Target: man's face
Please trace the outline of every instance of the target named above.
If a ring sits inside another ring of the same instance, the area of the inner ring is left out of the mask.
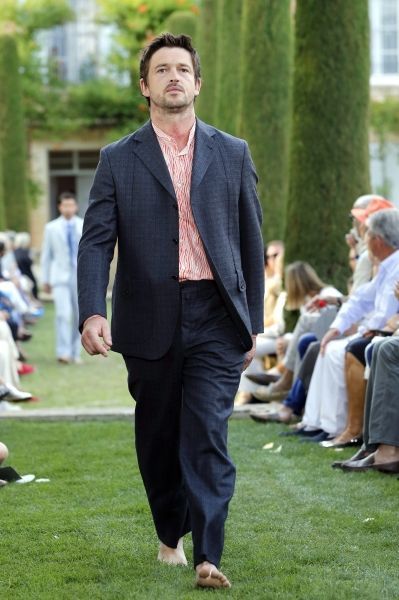
[[[277,259],[280,254],[280,248],[276,246],[272,245],[268,245],[267,248],[266,253],[267,261],[266,268],[266,272],[268,276],[274,275],[276,272]]]
[[[381,241],[379,237],[374,234],[368,229],[367,228],[366,235],[366,239],[369,255],[373,258],[379,259],[380,257]]]
[[[76,200],[72,198],[65,198],[67,199],[63,199],[59,205],[59,211],[62,216],[68,220],[72,218],[76,215],[78,208],[78,206]]]
[[[194,98],[199,94],[201,84],[201,80],[195,80],[193,64],[190,53],[186,50],[182,48],[168,47],[164,47],[155,52],[150,60],[148,74],[146,84],[142,78],[140,82],[141,91],[144,96],[150,99],[151,105],[169,112],[179,112],[194,104]]]

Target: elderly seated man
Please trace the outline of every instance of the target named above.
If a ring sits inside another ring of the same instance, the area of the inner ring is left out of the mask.
[[[313,441],[322,441],[335,438],[345,430],[347,418],[347,393],[344,372],[346,350],[350,349],[349,343],[356,339],[366,347],[374,331],[383,328],[388,320],[399,311],[399,304],[394,293],[395,284],[399,277],[399,211],[394,209],[380,211],[370,216],[368,222],[367,242],[370,254],[379,261],[379,269],[372,281],[360,287],[342,307],[331,327],[321,342],[321,351],[316,363],[309,389],[302,425],[304,432],[316,432]],[[339,339],[335,339],[349,331],[354,326],[362,320],[356,334]]]
[[[388,473],[399,473],[399,337],[395,336],[376,343],[373,352],[369,379],[367,384],[364,426],[364,442],[362,448],[350,459],[342,462],[338,461],[334,463],[332,467],[339,467],[346,471],[363,471],[373,469]]]

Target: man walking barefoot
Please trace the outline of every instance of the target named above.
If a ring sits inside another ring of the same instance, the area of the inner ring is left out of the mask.
[[[78,272],[80,316],[83,344],[88,353],[106,356],[110,349],[122,353],[128,370],[128,387],[136,402],[135,421],[137,457],[160,543],[158,559],[167,563],[186,565],[182,536],[192,531],[197,586],[205,587],[230,587],[230,582],[219,569],[224,539],[224,525],[235,482],[235,469],[227,450],[227,425],[241,373],[253,358],[256,334],[263,330],[263,247],[260,229],[261,213],[256,192],[256,176],[246,143],[212,128],[195,118],[194,103],[201,86],[199,58],[188,37],[164,34],[154,39],[143,51],[140,66],[140,87],[150,106],[150,120],[141,129],[102,150],[91,193],[79,253]],[[109,276],[109,265],[118,239],[118,265],[113,294],[112,337],[106,318],[105,294]]]

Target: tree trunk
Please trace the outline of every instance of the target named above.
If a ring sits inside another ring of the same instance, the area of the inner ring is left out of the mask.
[[[290,169],[290,185],[286,234],[286,261],[305,260],[312,264],[323,279],[345,291],[348,274],[348,249],[343,238],[349,227],[348,213],[355,199],[362,194],[370,193],[368,134],[369,74],[369,29],[367,0],[335,0],[329,3],[316,0],[298,0],[296,16],[296,44],[293,101],[294,109]]]

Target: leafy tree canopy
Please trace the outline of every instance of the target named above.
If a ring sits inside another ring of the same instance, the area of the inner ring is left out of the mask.
[[[197,4],[191,0],[117,0],[99,0],[101,11],[100,19],[103,23],[107,23],[115,26],[115,46],[112,56],[112,61],[120,73],[129,73],[132,84],[136,85],[138,65],[138,53],[145,43],[161,31],[163,23],[175,10],[190,10],[197,14],[199,10]]]
[[[13,23],[16,33],[20,34],[27,38],[32,38],[38,30],[51,28],[64,23],[69,20],[73,20],[74,14],[69,5],[68,0],[23,0],[19,2],[15,0],[2,0],[1,4],[0,21],[0,25],[10,27]]]

